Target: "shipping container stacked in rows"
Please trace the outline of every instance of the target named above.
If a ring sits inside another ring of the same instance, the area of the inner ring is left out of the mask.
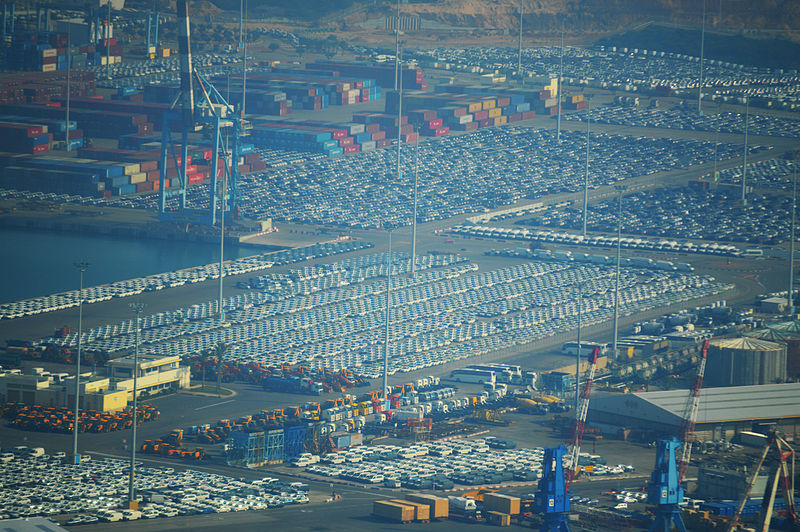
[[[398,117],[379,113],[355,113],[352,122],[344,123],[328,123],[308,121],[296,121],[254,122],[251,134],[252,142],[259,146],[323,153],[328,156],[345,155],[369,151],[390,146],[397,137],[397,129]],[[414,126],[408,123],[408,117],[403,115],[400,125],[400,133],[403,142],[416,143],[418,133],[414,131]]]
[[[534,118],[538,113],[549,117],[558,113],[558,101],[553,95],[557,94],[557,80],[553,79],[544,89],[505,89],[499,92],[491,87],[448,84],[435,87],[437,92],[427,93],[416,91],[405,91],[402,96],[404,109],[410,109],[409,114],[413,121],[421,125],[421,135],[426,136],[441,136],[448,133],[448,128],[455,131],[472,131],[479,128],[504,125]],[[391,91],[387,95],[385,112],[397,114],[400,103],[400,92]],[[586,106],[581,97],[580,105]]]
[[[14,154],[0,154],[0,188],[62,193],[107,198],[131,194],[159,191],[161,174],[160,161],[161,155],[160,142],[152,142],[155,137],[123,137],[123,145],[136,147],[136,149],[82,148],[78,150],[78,157],[57,156],[37,157]],[[212,150],[208,147],[190,146],[186,169],[188,185],[210,180]],[[241,175],[265,169],[265,165],[251,145],[244,145],[238,169]],[[164,187],[174,188],[178,185],[176,162],[180,163],[180,158],[168,157],[165,169]],[[41,129],[35,126],[26,128],[22,127],[7,129],[17,134],[29,132],[35,135],[29,138],[35,140],[43,135],[35,136]],[[219,166],[218,175],[222,175],[223,167]],[[4,131],[0,122],[0,136]]]
[[[373,79],[378,86],[385,88],[395,88],[395,63],[380,65],[334,62],[326,61],[317,61],[319,62],[305,64],[307,70],[330,73],[337,72],[340,76],[347,77],[352,76]],[[423,70],[407,65],[401,67],[399,72],[401,85],[404,89],[417,90],[427,90],[428,84],[423,81]]]
[[[46,31],[17,31],[11,37],[11,43],[5,50],[5,64],[10,70],[25,71],[50,72],[67,69],[69,62],[72,68],[80,67],[121,63],[123,54],[122,47],[113,36],[106,38],[100,34],[89,39],[95,42],[78,47],[69,47],[67,33]],[[105,24],[102,31],[111,31]]]
[[[67,79],[66,72],[58,72],[32,73],[17,73],[0,76],[0,104],[45,104],[50,103],[52,98],[66,96]],[[83,97],[95,95],[95,74],[87,72],[71,72],[70,76],[71,82],[70,89],[72,97]]]

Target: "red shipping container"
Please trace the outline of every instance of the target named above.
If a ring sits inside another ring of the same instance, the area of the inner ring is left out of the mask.
[[[381,140],[386,138],[386,132],[382,130],[380,130],[373,133],[371,133],[371,140],[376,141]]]
[[[441,127],[443,122],[441,118],[436,118],[438,119],[430,120],[426,126],[430,129],[435,129]]]
[[[379,148],[383,148],[388,147],[392,145],[392,140],[390,139],[382,139],[377,141],[376,142],[376,147]]]
[[[239,174],[246,174],[250,172],[250,165],[246,164],[244,164],[238,166],[238,170]]]
[[[136,192],[139,193],[148,192],[153,190],[153,183],[148,181],[147,181],[140,183],[136,184]]]
[[[37,154],[44,153],[49,151],[49,144],[40,144],[42,145],[37,145],[33,146],[32,151],[33,154]]]
[[[160,170],[156,169],[157,170],[150,170],[146,172],[146,180],[152,182],[156,182],[160,180]]]
[[[346,136],[342,138],[337,139],[339,140],[339,146],[341,147],[345,147],[353,145],[354,141],[353,137]]]
[[[479,125],[480,128],[489,127],[491,124],[491,120],[487,118],[488,119],[485,119],[478,121]]]
[[[512,123],[520,121],[522,117],[521,113],[514,113],[510,115],[508,115],[508,120],[507,118],[508,123]]]
[[[488,118],[488,110],[482,110],[474,113],[474,120],[479,121],[480,121],[484,120]]]
[[[418,139],[418,133],[414,132],[406,135],[403,138],[404,142],[409,143],[413,143],[417,141]]]
[[[506,106],[510,105],[510,98],[505,96],[498,96],[496,106],[499,107],[506,107]]]
[[[535,111],[531,110],[532,111],[524,111],[522,114],[522,120],[529,120],[535,118],[536,114]]]
[[[349,145],[344,147],[344,154],[351,154],[356,153],[360,151],[360,145],[356,144],[352,144],[354,145]]]

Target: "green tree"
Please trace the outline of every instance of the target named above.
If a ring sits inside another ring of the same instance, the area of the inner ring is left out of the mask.
[[[218,342],[214,347],[211,354],[216,359],[217,365],[216,369],[217,373],[216,393],[220,396],[220,388],[222,369],[222,364],[224,356],[228,350],[228,345],[224,342]]]

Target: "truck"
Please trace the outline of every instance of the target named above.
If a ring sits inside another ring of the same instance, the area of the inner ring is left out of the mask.
[[[375,501],[373,504],[373,515],[375,515],[394,522],[409,523],[414,520],[415,511],[414,507],[405,505],[390,501],[385,500],[383,501]]]

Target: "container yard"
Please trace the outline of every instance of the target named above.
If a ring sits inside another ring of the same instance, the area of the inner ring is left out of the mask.
[[[504,2],[482,9],[467,1],[249,6],[204,5],[180,0],[173,7],[114,2],[93,6],[3,6],[0,55],[0,227],[81,232],[91,227],[129,247],[131,235],[174,239],[171,256],[202,240],[204,259],[168,262],[87,238],[47,244],[30,260],[17,232],[2,240],[15,273],[1,282],[30,286],[0,303],[0,523],[12,529],[23,521],[95,529],[163,530],[217,528],[458,530],[466,524],[548,530],[794,530],[799,526],[793,461],[800,417],[795,241],[798,69],[790,43],[796,21],[784,6],[762,6],[756,18],[739,6],[597,7]]]

